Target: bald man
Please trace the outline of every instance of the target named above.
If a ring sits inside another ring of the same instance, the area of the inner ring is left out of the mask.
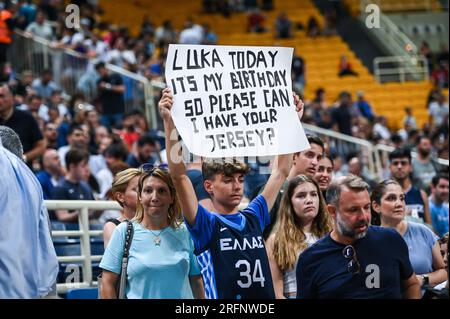
[[[58,185],[62,180],[65,174],[65,170],[61,164],[61,162],[58,153],[55,149],[47,149],[44,154],[42,160],[43,170],[36,174],[39,181],[42,187],[44,195],[44,199],[53,199],[52,195],[54,187]]]

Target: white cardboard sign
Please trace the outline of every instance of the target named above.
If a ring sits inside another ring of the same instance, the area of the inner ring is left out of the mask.
[[[309,145],[296,112],[292,93],[291,68],[293,49],[276,47],[213,46],[191,45],[170,45],[166,62],[166,81],[174,97],[172,116],[177,129],[190,152],[199,156],[215,158],[222,157],[266,156],[293,153],[308,149]]]

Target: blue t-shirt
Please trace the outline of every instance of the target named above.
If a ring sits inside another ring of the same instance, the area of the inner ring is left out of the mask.
[[[357,299],[370,298],[383,299],[402,298],[401,281],[410,278],[413,272],[409,258],[407,246],[400,234],[395,229],[387,229],[375,226],[370,226],[365,237],[355,241],[352,245],[355,249],[357,258],[360,264],[360,273],[353,273],[347,269],[350,260],[344,257],[343,250],[347,245],[336,242],[331,238],[330,234],[318,241],[302,253],[299,258],[296,271],[297,283],[297,298],[306,299],[316,298],[325,299],[334,298]]]
[[[449,232],[449,207],[448,203],[444,203],[440,205],[435,204],[430,197],[429,202],[430,211],[432,222],[433,229],[438,233],[439,237],[441,237],[445,235],[445,234]]]
[[[198,201],[200,201],[204,199],[209,199],[210,195],[205,190],[203,182],[204,182],[203,175],[201,170],[191,169],[187,171],[187,175],[191,181],[192,184]]]
[[[412,214],[411,216],[407,216],[407,219],[418,222],[423,223],[424,223],[424,212],[425,204],[422,197],[421,192],[418,188],[414,187],[411,187],[409,191],[405,193],[405,200],[406,208],[411,210]]]
[[[407,222],[407,229],[403,237],[408,247],[410,260],[415,273],[418,275],[425,274],[433,272],[433,262],[432,251],[433,247],[438,239],[436,235],[426,226],[422,224],[411,222]]]
[[[259,194],[244,210],[234,214],[223,215],[209,212],[199,204],[195,224],[192,228],[187,225],[193,239],[199,263],[202,268],[206,297],[212,299],[246,299],[255,298],[268,299],[275,297],[268,259],[262,234],[264,228],[270,221],[267,204],[263,196]]]
[[[177,228],[168,227],[161,231],[151,231],[143,227],[138,222],[133,222],[134,232],[130,252],[127,271],[127,284],[125,292],[128,299],[192,299],[193,297],[188,276],[200,275],[200,270],[194,254],[194,248],[188,232],[184,224]],[[121,269],[127,223],[122,223],[115,229],[101,261],[100,268],[119,274]],[[153,233],[160,234],[160,245],[155,245]]]

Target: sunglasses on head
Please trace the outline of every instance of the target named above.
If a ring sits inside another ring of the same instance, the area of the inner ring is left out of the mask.
[[[145,163],[140,166],[140,169],[144,172],[149,173],[154,171],[155,169],[168,170],[168,165],[164,163],[163,164],[155,165],[151,163]]]
[[[347,265],[347,271],[352,273],[353,274],[359,274],[360,272],[360,264],[357,258],[356,252],[355,248],[351,245],[347,245],[342,251],[343,255],[346,259],[350,259]]]

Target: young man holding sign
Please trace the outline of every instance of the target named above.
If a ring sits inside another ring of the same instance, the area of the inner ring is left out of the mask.
[[[262,194],[258,196],[242,211],[237,210],[243,196],[243,183],[247,168],[244,164],[236,163],[204,163],[202,168],[205,181],[205,189],[211,196],[216,212],[209,212],[198,203],[193,187],[186,173],[186,167],[174,148],[178,146],[177,134],[172,134],[176,129],[172,117],[171,111],[173,104],[173,98],[170,89],[165,89],[159,104],[159,109],[164,122],[167,151],[167,157],[172,178],[179,197],[185,220],[195,245],[196,252],[202,271],[207,297],[224,299],[275,298],[268,259],[265,249],[262,233],[264,228],[270,221],[269,212],[273,205],[279,191],[289,173],[292,163],[292,154],[278,155],[272,167],[272,173]],[[296,95],[293,100],[300,118],[303,110],[303,104]]]

